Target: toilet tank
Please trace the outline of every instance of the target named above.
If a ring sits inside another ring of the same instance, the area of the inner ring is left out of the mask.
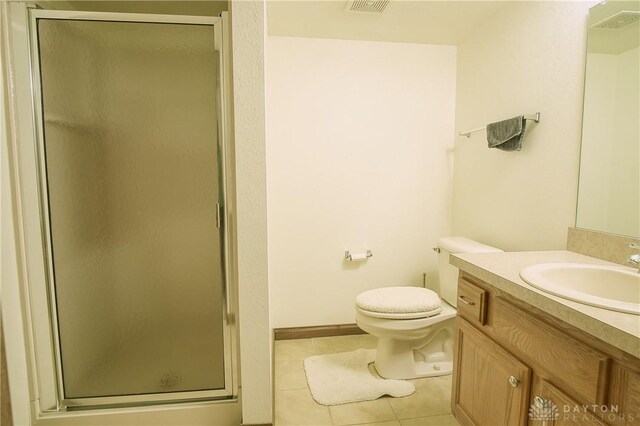
[[[440,296],[451,305],[455,307],[457,303],[457,287],[458,269],[449,263],[449,255],[460,253],[491,253],[502,252],[503,250],[490,246],[462,237],[443,237],[438,240],[437,246],[440,250],[439,255],[439,268]]]

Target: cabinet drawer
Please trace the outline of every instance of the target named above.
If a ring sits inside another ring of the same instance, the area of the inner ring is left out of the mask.
[[[493,298],[492,303],[492,308],[489,319],[492,331],[498,341],[505,345],[517,356],[526,361],[539,365],[544,372],[543,377],[551,378],[554,382],[563,384],[567,390],[579,400],[593,404],[606,404],[606,391],[610,365],[609,357],[539,320],[499,298]]]
[[[458,314],[473,323],[478,323],[483,326],[486,322],[486,317],[487,291],[477,286],[463,278],[459,278],[458,283],[458,289],[457,306]]]

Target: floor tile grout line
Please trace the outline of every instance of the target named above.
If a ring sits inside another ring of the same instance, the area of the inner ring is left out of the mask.
[[[336,424],[333,418],[333,415],[331,411],[330,406],[327,406],[328,412],[329,410],[329,415],[331,420],[331,424],[334,426],[336,426]]]
[[[392,404],[390,403],[390,399],[386,398],[385,399],[392,412],[394,416],[396,421],[400,424],[400,420],[398,417],[398,416],[393,408]]]
[[[391,404],[390,399],[387,399],[387,402],[391,408],[393,413],[396,418],[397,421],[400,422],[400,418],[398,417],[398,413],[396,411],[393,406],[393,404]]]

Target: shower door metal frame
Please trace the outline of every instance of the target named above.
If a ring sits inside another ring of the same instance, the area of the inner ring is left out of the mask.
[[[238,395],[237,348],[237,328],[235,318],[235,298],[231,286],[230,230],[228,225],[227,190],[228,132],[227,128],[228,118],[229,77],[228,58],[228,24],[225,13],[220,17],[145,14],[110,12],[87,12],[28,8],[28,37],[33,116],[33,129],[35,137],[35,154],[38,189],[39,210],[43,252],[42,257],[44,265],[51,339],[51,353],[54,358],[57,411],[80,407],[129,406],[175,402],[236,399]],[[221,302],[223,331],[224,389],[154,393],[97,397],[66,398],[62,373],[61,345],[59,333],[52,259],[51,225],[49,220],[44,131],[44,123],[37,26],[37,19],[175,24],[214,26],[213,42],[217,65],[216,76],[216,113],[217,117],[219,193],[218,203],[220,204],[222,217],[220,231],[222,281]]]

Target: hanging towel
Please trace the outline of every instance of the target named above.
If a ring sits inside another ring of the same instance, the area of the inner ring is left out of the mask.
[[[522,146],[522,142],[525,133],[526,123],[525,117],[521,115],[516,117],[498,122],[488,124],[486,129],[489,148],[497,148],[506,151],[520,151]]]

